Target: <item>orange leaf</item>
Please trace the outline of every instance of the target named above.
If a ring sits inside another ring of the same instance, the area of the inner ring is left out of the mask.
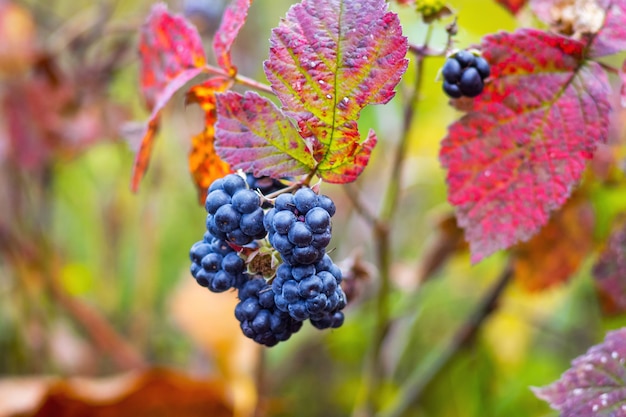
[[[154,142],[154,137],[158,131],[160,119],[159,116],[151,119],[146,126],[142,126],[141,133],[143,133],[137,154],[136,154],[134,163],[131,184],[131,191],[137,191],[140,182],[148,166]]]
[[[214,180],[222,177],[232,172],[230,165],[219,158],[215,151],[214,144],[215,130],[214,126],[217,118],[215,93],[228,90],[232,85],[232,81],[226,78],[220,77],[215,77],[201,84],[192,87],[187,94],[187,101],[199,104],[205,112],[205,130],[192,138],[192,147],[189,156],[189,168],[198,189],[200,204],[204,204],[208,187]]]
[[[592,236],[594,220],[592,208],[582,191],[572,196],[568,202],[550,221],[541,231],[528,242],[518,245],[515,251],[517,255],[514,267],[516,280],[525,288],[530,291],[539,291],[564,282],[568,280],[572,274],[576,272],[581,263],[592,248],[593,240]]]

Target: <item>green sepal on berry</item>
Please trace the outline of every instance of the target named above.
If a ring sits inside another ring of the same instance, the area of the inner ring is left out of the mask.
[[[247,267],[247,273],[251,276],[262,276],[267,280],[271,280],[276,275],[276,271],[282,262],[279,254],[265,239],[257,241],[259,247],[254,249],[248,248],[242,248],[242,252],[239,252],[239,256],[243,258]]]

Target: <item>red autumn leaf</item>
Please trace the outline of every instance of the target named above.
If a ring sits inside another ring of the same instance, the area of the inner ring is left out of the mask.
[[[515,14],[526,4],[527,0],[495,0],[513,14]]]
[[[603,251],[593,268],[593,274],[604,312],[608,314],[616,314],[626,312],[626,224],[613,233],[609,239],[607,246]]]
[[[592,57],[600,57],[626,50],[626,0],[603,0],[600,2],[605,9],[606,13],[602,26],[599,32],[592,38],[589,54]]]
[[[151,116],[145,127],[145,133],[143,137],[135,160],[131,184],[131,190],[136,191],[148,165],[154,140],[159,124],[160,111],[171,98],[177,90],[201,72],[206,63],[205,55],[200,37],[196,29],[181,16],[170,14],[164,4],[160,3],[155,5],[142,28],[139,42],[140,60],[140,84],[147,105],[151,112]]]
[[[225,91],[232,86],[232,80],[221,77],[214,77],[201,84],[195,86],[190,89],[187,94],[187,101],[198,103],[205,112],[205,127],[203,131],[192,138],[192,147],[189,156],[189,168],[199,193],[199,199],[202,205],[206,197],[207,190],[210,185],[215,179],[223,177],[232,171],[228,163],[222,161],[216,153],[214,148],[215,124],[217,118],[215,93]]]
[[[603,342],[589,349],[585,354],[578,357],[572,361],[572,367],[563,374],[559,380],[546,387],[533,388],[535,396],[548,402],[552,408],[559,411],[561,417],[583,417],[587,416],[626,417],[626,369],[624,365],[626,361],[626,328],[615,331],[609,332]]]
[[[290,121],[272,102],[256,93],[248,91],[243,96],[235,92],[217,93],[217,104],[218,120],[216,126],[216,146],[218,154],[235,169],[240,169],[258,176],[292,176],[301,175],[312,171],[317,163],[297,130]]]
[[[456,208],[459,225],[464,229],[471,248],[473,263],[496,251],[529,239],[548,221],[550,213],[563,205],[581,176],[586,160],[592,156],[597,144],[607,139],[610,107],[608,97],[610,90],[606,74],[599,64],[585,60],[583,43],[557,35],[531,29],[524,29],[513,33],[501,33],[485,37],[482,44],[484,55],[492,66],[492,80],[488,82],[482,95],[473,100],[456,100],[454,104],[469,113],[449,127],[449,134],[442,142],[440,159],[447,172],[449,200]]]
[[[231,4],[225,10],[220,26],[216,32],[213,42],[213,47],[216,57],[218,65],[233,76],[237,73],[237,68],[232,64],[230,51],[233,43],[245,21],[252,0],[233,0]]]
[[[343,183],[355,180],[367,163],[376,138],[372,131],[365,140],[361,140],[356,123],[362,108],[369,104],[384,104],[394,96],[394,89],[407,67],[407,40],[402,34],[397,15],[388,11],[384,0],[304,0],[299,4],[292,6],[279,26],[272,31],[269,59],[264,63],[265,72],[286,113],[297,121],[301,133],[314,153],[317,171],[321,178],[329,182]],[[274,172],[275,176],[285,174]]]
[[[142,27],[139,42],[140,64],[140,82],[143,95],[150,110],[154,109],[157,99],[171,82],[185,70],[200,68],[207,64],[201,39],[196,29],[183,17],[179,15],[173,15],[169,13],[165,4],[159,3],[154,5],[146,21]]]

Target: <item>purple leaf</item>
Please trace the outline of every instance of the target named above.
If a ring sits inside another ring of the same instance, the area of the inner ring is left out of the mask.
[[[589,416],[626,417],[626,369],[624,365],[626,358],[626,329],[622,329],[608,333],[604,342],[589,349],[586,354],[580,356],[572,361],[572,367],[563,374],[559,380],[545,387],[537,388],[532,388],[537,397],[548,402],[552,408],[560,412],[561,417],[584,417]]]
[[[602,6],[606,8],[606,13],[603,26],[592,40],[590,47],[589,56],[596,58],[612,54],[626,50],[626,0],[601,0]]]
[[[229,163],[233,169],[240,169],[258,176],[270,176],[274,177],[302,175],[312,171],[316,164],[305,142],[294,125],[272,102],[254,92],[247,91],[244,95],[234,92],[216,94],[218,119],[216,125],[215,144],[216,151],[221,158]]]

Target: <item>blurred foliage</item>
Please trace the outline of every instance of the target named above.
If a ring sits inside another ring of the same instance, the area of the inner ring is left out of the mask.
[[[137,195],[128,191],[133,155],[118,134],[122,122],[147,118],[138,98],[136,32],[152,1],[79,3],[67,0],[0,2],[0,19],[10,16],[16,38],[28,43],[5,48],[12,35],[0,24],[0,94],[4,111],[10,103],[30,103],[25,97],[5,96],[19,86],[42,79],[50,88],[69,87],[62,109],[51,108],[32,113],[22,126],[30,141],[9,141],[13,122],[0,112],[0,371],[0,396],[21,375],[104,376],[152,365],[172,367],[194,375],[220,379],[230,391],[236,414],[247,416],[260,394],[262,413],[273,416],[347,416],[352,411],[374,321],[373,280],[362,282],[361,295],[348,306],[344,327],[324,334],[308,327],[286,343],[264,351],[261,376],[257,375],[259,349],[244,345],[232,313],[232,303],[218,304],[201,288],[190,284],[188,249],[202,235],[205,216],[187,169],[187,154],[193,132],[200,132],[204,116],[198,107],[184,107],[182,95],[167,107],[149,171]],[[405,416],[554,416],[527,388],[547,384],[568,367],[568,361],[602,338],[604,330],[625,324],[624,317],[603,318],[590,275],[592,259],[585,258],[574,279],[539,293],[529,294],[513,282],[480,332],[440,371]],[[401,391],[413,374],[432,363],[506,264],[506,255],[498,254],[473,267],[462,249],[421,281],[419,263],[437,231],[432,220],[449,211],[443,173],[437,160],[438,146],[448,124],[458,116],[448,105],[436,77],[444,58],[428,58],[425,63],[425,81],[410,144],[403,194],[395,223],[393,246],[396,259],[392,304],[394,321],[384,347],[385,403]],[[399,137],[405,92],[402,88],[390,105],[364,110],[360,129],[375,128],[380,140],[367,170],[356,184],[369,208],[378,210],[390,167],[388,155]],[[242,74],[263,80],[262,61],[266,58],[269,33],[292,2],[284,0],[256,0],[235,47],[233,59]],[[462,48],[477,43],[484,34],[514,29],[518,22],[493,0],[459,0],[448,2],[460,19],[456,46]],[[361,249],[366,260],[373,259],[371,236],[339,186],[323,185],[323,192],[332,196],[339,208],[334,225],[333,256],[338,261]],[[625,185],[622,177],[610,184],[594,182],[587,191],[595,212],[595,243],[607,238],[614,217],[626,209]],[[172,10],[187,10],[208,41],[221,12],[220,1],[188,0],[169,4]],[[399,13],[406,35],[417,45],[425,38],[425,26],[411,8],[392,5]],[[93,104],[116,108],[123,116],[102,124],[101,112],[81,112]],[[74,137],[58,127],[77,125],[90,122],[95,130]],[[435,23],[433,47],[445,45],[445,22]],[[19,151],[27,159],[47,146],[49,151],[32,166],[15,157]],[[518,21],[528,25],[534,21],[522,11]],[[415,76],[412,64],[404,79],[410,84]],[[0,404],[0,416],[11,415],[11,408]],[[48,111],[64,120],[47,118]]]

